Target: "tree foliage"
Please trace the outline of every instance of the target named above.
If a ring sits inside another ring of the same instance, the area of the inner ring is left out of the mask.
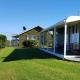
[[[2,48],[6,46],[6,41],[7,39],[5,35],[1,34],[0,35],[0,48]]]

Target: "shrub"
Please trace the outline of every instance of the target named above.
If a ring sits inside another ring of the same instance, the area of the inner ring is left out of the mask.
[[[38,47],[38,41],[36,40],[26,40],[28,41],[24,41],[23,44],[24,47],[34,48]]]

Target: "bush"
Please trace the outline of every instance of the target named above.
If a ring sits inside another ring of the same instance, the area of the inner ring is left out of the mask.
[[[24,47],[34,48],[38,47],[38,41],[36,40],[26,40],[28,41],[24,41],[23,44]]]

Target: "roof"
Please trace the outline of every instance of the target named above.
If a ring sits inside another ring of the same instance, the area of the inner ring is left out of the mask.
[[[33,28],[24,32],[19,35],[21,35],[34,29],[39,32],[43,30],[43,28],[39,26],[37,26]]]
[[[67,23],[71,22],[78,21],[80,20],[80,16],[69,16],[71,17],[67,17],[66,21]]]
[[[64,24],[65,22],[68,23],[78,21],[80,21],[80,16],[70,16],[62,20],[51,26],[46,29],[45,29],[42,31],[40,32],[46,31],[53,28],[54,27]]]

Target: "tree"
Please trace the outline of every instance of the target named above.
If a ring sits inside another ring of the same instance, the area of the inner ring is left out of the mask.
[[[6,40],[6,45],[4,46],[10,47],[10,40]]]
[[[0,35],[0,48],[7,46],[6,45],[6,41],[7,39],[5,35],[1,34]]]

